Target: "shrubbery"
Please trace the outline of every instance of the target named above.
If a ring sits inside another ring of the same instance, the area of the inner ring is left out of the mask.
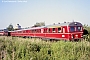
[[[4,60],[90,60],[90,42],[89,42],[85,40],[77,42],[67,42],[63,41],[53,42],[48,41],[48,42],[40,40],[41,39],[36,39],[34,38],[30,39],[26,39],[15,37],[0,37],[0,57],[3,57],[1,58],[0,59],[1,60],[1,59]]]

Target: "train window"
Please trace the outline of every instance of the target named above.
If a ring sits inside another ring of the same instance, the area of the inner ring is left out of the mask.
[[[76,27],[77,31],[81,31],[81,27]]]
[[[37,29],[37,33],[39,33],[39,29]]]
[[[47,33],[50,33],[50,28],[48,28],[47,31]]]
[[[74,32],[75,31],[75,27],[73,26],[70,27],[70,32]]]
[[[44,32],[42,33],[46,33],[48,31],[46,29],[42,29],[40,30]]]
[[[28,30],[28,33],[30,33],[30,30]]]
[[[31,30],[33,31],[34,34],[35,32],[35,30]]]
[[[22,32],[25,33],[25,31]]]
[[[35,30],[31,30],[31,33],[35,32],[33,31]]]
[[[37,33],[40,33],[40,30],[38,28]]]
[[[61,28],[58,28],[58,33],[62,32],[61,31]]]
[[[22,31],[19,32],[22,33]]]
[[[32,33],[34,33],[34,30],[32,30]]]
[[[50,33],[50,27],[48,32]]]
[[[26,31],[23,32],[26,33]]]
[[[39,33],[41,33],[41,29],[39,29]]]
[[[27,33],[28,33],[27,29],[26,32]]]
[[[34,33],[36,33],[36,30],[34,30]]]
[[[20,31],[17,32],[20,33]]]
[[[53,34],[54,33],[56,32],[54,27],[52,30]]]
[[[48,30],[44,29],[44,33],[48,32],[46,31]]]
[[[37,29],[35,32],[37,33]]]

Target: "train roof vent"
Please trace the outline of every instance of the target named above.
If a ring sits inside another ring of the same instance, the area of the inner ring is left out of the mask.
[[[64,23],[66,23],[65,21]]]
[[[77,25],[76,21],[74,24]]]
[[[55,23],[52,24],[55,25]]]
[[[60,24],[59,22],[58,24]]]

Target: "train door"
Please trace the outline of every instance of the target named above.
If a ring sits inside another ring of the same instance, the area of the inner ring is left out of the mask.
[[[43,31],[45,30],[41,29],[41,33],[45,32]]]
[[[65,32],[65,28],[63,26],[62,30],[64,34]]]
[[[62,38],[65,38],[65,33],[64,35],[65,31],[65,29],[66,28],[62,27],[62,31],[63,35],[62,33]]]

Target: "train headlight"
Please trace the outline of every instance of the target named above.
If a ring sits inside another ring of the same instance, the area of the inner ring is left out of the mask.
[[[73,39],[73,36],[72,37]]]
[[[82,35],[81,37],[83,37]]]
[[[74,35],[77,37],[78,37],[78,35]]]

